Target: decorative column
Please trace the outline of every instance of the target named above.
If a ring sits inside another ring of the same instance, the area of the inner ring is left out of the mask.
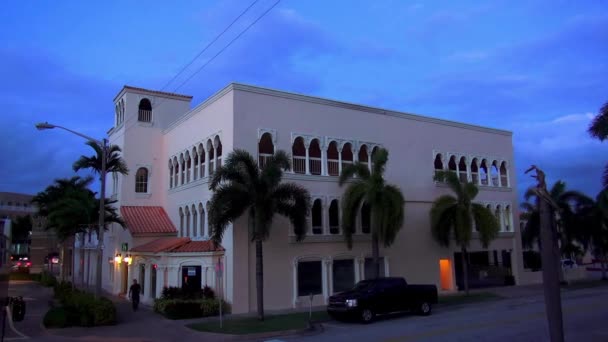
[[[327,153],[326,146],[324,145],[322,146],[321,147],[321,175],[326,176],[327,176]]]
[[[322,261],[322,284],[323,294],[324,304],[327,304],[330,291],[329,287],[328,276],[328,268],[331,261],[325,259],[323,260]]]
[[[338,163],[339,170],[338,174],[341,175],[342,169],[342,154],[343,146],[339,146],[338,153],[338,159],[339,165]]]
[[[330,228],[329,223],[330,225],[329,218],[329,203],[327,203],[331,200],[327,198],[323,198],[322,201],[323,214],[322,216],[323,230],[323,234],[325,235],[329,235],[330,233]]]
[[[385,254],[384,259],[385,275],[385,277],[389,277],[390,275],[389,263],[389,259]]]
[[[356,257],[355,260],[356,270],[358,271],[359,275],[359,281],[365,279],[365,272],[364,265],[365,259],[362,257]]]
[[[497,170],[498,186],[499,187],[503,186],[502,185],[502,180],[500,168],[500,165],[497,161],[497,166],[496,164]]]
[[[368,167],[371,173],[372,167],[372,158],[373,146],[370,150],[369,147],[367,151],[368,161]]]
[[[157,295],[156,293],[156,298],[160,298],[162,296],[162,292],[165,286],[165,272],[166,266],[157,265],[156,276],[156,289]]]
[[[334,293],[333,274],[333,260],[329,259],[327,262],[328,266],[328,283],[329,287],[328,288],[329,296],[330,296]]]
[[[305,147],[305,173],[306,175],[310,175],[310,171],[309,162],[310,164],[309,156],[309,152],[310,142],[308,142],[308,143]]]
[[[361,274],[359,264],[360,266],[360,262],[359,258],[354,258],[353,261],[354,272],[355,278],[355,283],[357,283],[362,280],[361,278]]]
[[[292,273],[293,285],[292,287],[293,291],[293,295],[292,300],[293,308],[297,308],[298,298],[298,261],[297,259],[293,261],[293,265],[292,269],[293,275]]]

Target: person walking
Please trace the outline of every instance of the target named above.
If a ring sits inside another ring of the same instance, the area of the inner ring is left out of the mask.
[[[137,311],[140,299],[141,286],[138,283],[136,279],[133,279],[133,283],[130,287],[128,295],[132,302],[133,311]]]

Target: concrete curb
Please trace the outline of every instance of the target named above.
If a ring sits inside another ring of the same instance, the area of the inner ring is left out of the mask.
[[[238,335],[230,334],[225,334],[213,332],[207,332],[199,331],[189,328],[196,333],[201,333],[231,341],[240,341],[263,340],[271,338],[293,336],[313,336],[321,333],[325,330],[321,322],[313,322],[310,327],[302,329],[297,329],[269,332],[249,334]]]

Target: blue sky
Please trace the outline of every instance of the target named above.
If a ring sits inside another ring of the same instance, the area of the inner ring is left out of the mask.
[[[608,144],[591,139],[585,132],[591,118],[608,98],[608,3],[604,1],[371,1],[306,1],[284,0],[231,47],[177,91],[194,96],[194,105],[230,82],[235,81],[393,109],[513,131],[520,192],[532,182],[522,171],[534,162],[546,171],[551,182],[562,178],[571,187],[593,195],[600,189],[600,174],[608,158]],[[60,131],[36,132],[34,122],[49,121],[100,138],[113,123],[113,97],[124,84],[160,89],[195,55],[252,1],[237,1],[102,1],[37,1],[4,3],[0,12],[0,100],[5,110],[0,116],[1,145],[0,191],[39,192],[56,178],[72,176],[71,165],[78,155],[91,153],[79,138]],[[183,76],[164,90],[172,91],[276,0],[259,0],[247,15],[201,57]]]

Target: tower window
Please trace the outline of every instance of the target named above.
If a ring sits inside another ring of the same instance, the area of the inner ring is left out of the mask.
[[[135,178],[135,192],[138,193],[147,193],[148,191],[148,171],[147,169],[142,167],[137,170]]]
[[[140,101],[139,105],[138,116],[138,121],[143,122],[151,122],[152,120],[152,107],[150,101],[146,98],[145,98]]]

